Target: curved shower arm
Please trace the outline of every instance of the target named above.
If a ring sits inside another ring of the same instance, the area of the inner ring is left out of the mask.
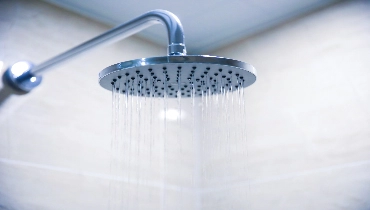
[[[30,72],[34,75],[38,75],[45,70],[66,60],[104,43],[108,42],[117,41],[123,39],[141,31],[142,30],[156,24],[162,23],[166,26],[168,37],[168,55],[186,55],[186,53],[183,29],[180,20],[174,14],[168,11],[162,10],[154,10],[146,13],[132,20],[122,24],[102,34],[79,45],[69,50],[34,67]]]
[[[18,70],[18,73],[12,72],[13,66],[9,68],[5,74],[5,78],[10,86],[16,89],[23,91],[28,92],[41,83],[41,74],[47,70],[75,56],[83,53],[102,44],[109,42],[117,41],[125,38],[153,25],[161,23],[166,26],[168,37],[168,55],[186,55],[186,51],[183,28],[180,21],[177,16],[170,12],[165,10],[152,10],[134,19],[120,25],[104,33],[81,44],[40,64],[35,66],[30,63],[23,64],[23,70]]]

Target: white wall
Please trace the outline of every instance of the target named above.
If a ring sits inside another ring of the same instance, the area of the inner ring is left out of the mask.
[[[100,87],[98,83],[98,73],[104,68],[115,63],[136,58],[166,55],[166,46],[158,46],[135,37],[131,37],[113,45],[94,50],[78,58],[64,64],[45,74],[41,85],[30,94],[21,96],[14,95],[4,98],[6,94],[2,92],[0,112],[0,209],[107,209],[109,190],[110,168],[110,156],[112,101],[110,92]],[[39,1],[27,1],[3,1],[0,10],[4,15],[1,23],[0,58],[7,65],[23,59],[29,60],[35,63],[39,63],[103,32],[109,29],[109,27]],[[159,189],[152,190],[158,194]]]
[[[247,89],[246,95],[248,115],[247,124],[248,138],[250,190],[249,195],[250,209],[352,209],[361,210],[370,208],[370,92],[370,1],[348,1],[319,11],[234,44],[211,54],[228,57],[249,62],[255,66],[258,73],[257,82]],[[235,199],[236,194],[232,195],[224,189],[224,192],[209,194],[208,209],[217,209],[212,201],[220,195],[227,200]]]
[[[193,195],[174,203],[186,195],[182,192],[169,194],[168,201],[173,209],[195,209],[238,209],[369,209],[370,178],[370,140],[369,84],[370,44],[370,1],[351,1],[338,4],[239,42],[210,54],[246,61],[254,65],[258,72],[257,82],[246,90],[247,110],[246,126],[248,141],[248,155],[229,164],[224,162],[212,168],[216,181],[218,175],[216,170],[237,169],[247,163],[247,175],[234,182],[221,182],[211,186],[205,178],[202,189],[193,189],[198,199],[196,204]],[[98,86],[97,75],[100,70],[114,63],[136,58],[166,55],[165,48],[132,37],[113,45],[92,51],[45,74],[43,84],[28,95],[1,98],[0,111],[0,209],[106,209],[109,192],[109,171],[111,131],[111,94]],[[38,1],[13,1],[0,9],[5,14],[0,25],[0,58],[8,65],[21,59],[26,59],[38,63],[105,31],[109,27]],[[176,164],[179,159],[173,158],[171,179],[185,180],[181,177],[191,174],[197,157],[189,153],[190,161],[183,156],[181,160],[189,165]],[[149,201],[159,202],[159,188],[150,188]],[[160,204],[154,203],[144,209],[157,209]],[[218,125],[209,121],[208,132]],[[177,125],[168,125],[172,129]]]

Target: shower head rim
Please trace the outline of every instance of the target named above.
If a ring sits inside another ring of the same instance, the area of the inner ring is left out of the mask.
[[[99,73],[99,84],[104,88],[108,90],[116,89],[120,93],[129,92],[130,95],[144,96],[153,94],[157,97],[163,97],[165,93],[162,91],[168,89],[167,96],[176,98],[179,93],[190,98],[193,87],[195,96],[200,96],[207,92],[207,94],[219,94],[222,90],[226,88],[232,91],[236,90],[240,87],[247,87],[256,81],[256,69],[251,65],[244,62],[228,58],[206,55],[172,55],[168,56],[143,58],[117,63],[107,67]],[[148,90],[146,86],[144,92],[144,83],[154,85],[156,89]],[[181,93],[176,92],[181,90]]]
[[[116,71],[120,71],[124,69],[131,68],[136,68],[145,66],[156,65],[160,65],[162,64],[165,68],[165,64],[178,63],[178,64],[189,63],[198,63],[211,64],[209,65],[215,64],[223,66],[230,66],[238,68],[243,69],[251,73],[255,76],[257,75],[255,68],[251,64],[237,60],[224,57],[213,56],[207,55],[174,55],[172,56],[167,56],[144,58],[136,59],[122,62],[114,64],[103,69],[99,74],[99,81],[106,76]]]

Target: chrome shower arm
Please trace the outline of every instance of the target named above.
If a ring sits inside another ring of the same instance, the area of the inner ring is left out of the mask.
[[[140,31],[153,25],[162,23],[166,26],[168,37],[168,55],[186,55],[186,52],[183,29],[180,20],[173,13],[163,10],[154,10],[146,13],[132,20],[122,24],[102,34],[79,45],[32,68],[31,73],[36,76],[38,76],[43,72],[48,69],[69,59],[70,58],[80,54],[107,42],[111,42],[120,40],[130,36]]]
[[[20,90],[24,92],[28,92],[40,84],[42,79],[41,74],[47,70],[72,58],[98,46],[106,43],[120,40],[125,38],[153,25],[161,23],[166,26],[168,37],[168,55],[186,55],[186,51],[183,28],[179,19],[171,12],[163,10],[152,10],[134,19],[120,25],[104,33],[81,44],[38,65],[34,65],[31,63],[22,61],[17,63],[10,67],[8,69],[4,74],[5,81],[12,87],[17,90]]]

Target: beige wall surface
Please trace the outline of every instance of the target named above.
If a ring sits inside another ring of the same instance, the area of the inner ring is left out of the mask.
[[[166,47],[156,45],[134,37],[130,37],[120,42],[91,51],[58,67],[44,75],[42,84],[30,94],[20,96],[12,95],[5,98],[4,87],[2,83],[0,115],[0,209],[46,209],[108,209],[109,183],[114,177],[110,176],[111,136],[112,94],[98,85],[98,74],[100,70],[115,63],[136,58],[166,55]],[[1,18],[0,60],[4,61],[6,66],[20,60],[28,60],[35,63],[39,63],[101,33],[107,31],[109,27],[40,1],[2,1],[0,8],[2,14]],[[158,194],[160,186],[153,189],[147,189],[153,194]],[[153,186],[157,185],[158,180],[154,180]],[[157,198],[152,202],[159,202]],[[155,209],[156,203],[152,203]]]
[[[217,155],[208,150],[200,160],[192,143],[186,143],[184,153],[178,153],[178,141],[170,146],[168,171],[167,209],[208,209],[212,210],[277,209],[285,210],[308,209],[332,210],[343,209],[364,210],[370,208],[368,196],[370,192],[370,37],[370,1],[346,1],[321,10],[244,40],[209,54],[246,61],[256,67],[258,74],[257,82],[245,90],[246,119],[235,120],[235,127],[246,130],[247,154],[232,153],[229,160],[211,158]],[[110,173],[112,126],[112,101],[110,92],[100,87],[97,81],[97,75],[100,70],[115,63],[136,58],[166,55],[166,49],[135,37],[131,37],[117,43],[91,51],[46,73],[40,86],[29,94],[5,96],[3,83],[0,92],[0,209],[14,210],[89,209],[108,209],[111,184],[125,182]],[[0,9],[0,44],[0,60],[4,61],[6,66],[23,59],[39,63],[103,32],[109,27],[39,1],[18,1],[8,1]],[[160,178],[161,164],[151,169],[155,172],[146,173],[147,182],[140,184],[140,191],[131,191],[139,185],[127,185],[127,191],[134,192],[142,197],[132,197],[130,209],[160,209],[162,184]],[[220,131],[220,119],[215,115],[204,127],[206,135],[197,135],[209,150],[213,145],[211,132]],[[190,117],[183,122],[181,142],[188,142],[192,132],[201,132],[193,127]],[[168,139],[178,139],[177,124],[168,124]],[[200,182],[194,183],[196,167],[213,166],[202,169]],[[236,133],[233,140],[236,145],[243,145],[245,138],[237,136],[244,133]],[[230,109],[231,118],[236,119],[240,114]],[[190,116],[191,110],[185,104],[183,108]],[[122,191],[118,196],[131,196]],[[164,126],[146,124],[160,129]],[[226,179],[237,175],[237,179]]]
[[[258,72],[257,82],[246,90],[247,112],[246,128],[248,132],[250,191],[250,209],[351,209],[362,210],[370,208],[370,71],[370,1],[347,1],[330,7],[285,24],[212,53],[213,55],[229,57],[249,62],[255,66]],[[210,193],[210,209],[215,209],[211,199],[219,195]],[[220,192],[224,196],[229,194]]]

